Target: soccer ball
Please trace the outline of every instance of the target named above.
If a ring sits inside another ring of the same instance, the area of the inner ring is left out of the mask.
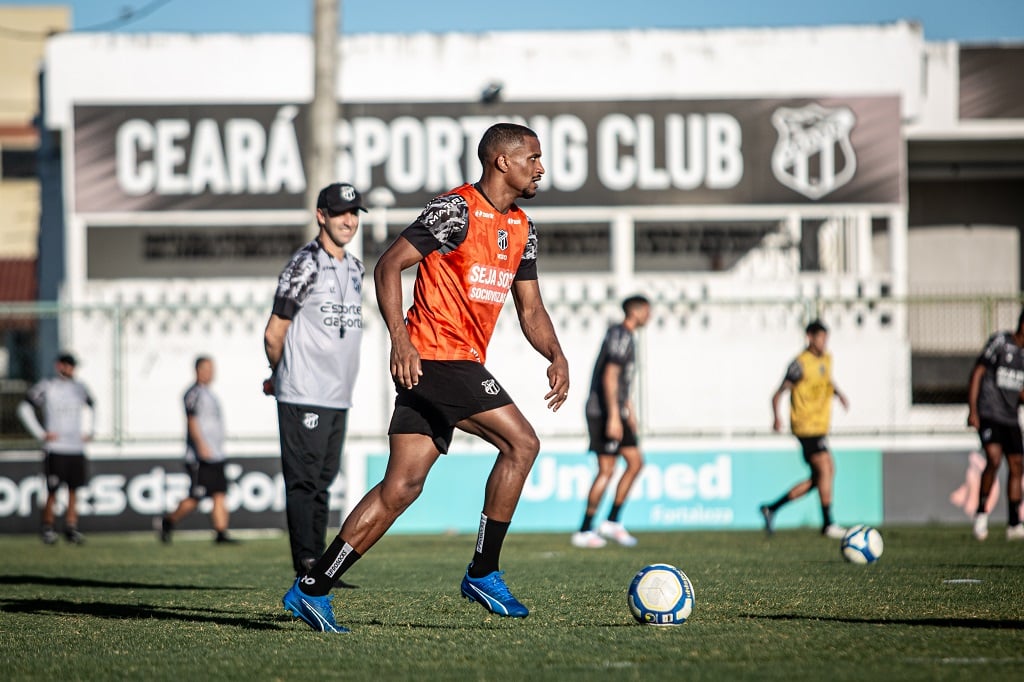
[[[877,529],[866,525],[858,525],[849,529],[841,541],[840,546],[841,553],[846,561],[858,564],[868,564],[876,562],[883,553],[884,543],[881,535]]]
[[[665,625],[677,625],[685,623],[694,607],[695,599],[692,584],[686,575],[676,567],[666,564],[653,564],[645,567],[636,574],[628,589],[628,605],[633,616],[640,624]]]

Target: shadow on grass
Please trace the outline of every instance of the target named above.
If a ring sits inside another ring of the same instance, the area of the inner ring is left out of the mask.
[[[180,621],[194,623],[209,623],[237,627],[250,630],[280,630],[285,617],[256,614],[252,616],[237,616],[236,612],[205,609],[201,611],[193,608],[121,604],[106,602],[76,602],[65,600],[26,599],[22,600],[0,600],[0,612],[34,615],[76,615],[118,620],[144,620],[148,619]]]
[[[127,589],[155,589],[178,590],[232,590],[253,589],[250,587],[212,586],[203,586],[179,584],[155,583],[143,583],[127,581],[112,581],[77,578],[62,576],[42,576],[21,574],[23,575],[0,575],[0,585],[26,585],[31,584],[58,587],[91,587]]]
[[[745,618],[783,621],[792,620],[822,621],[857,624],[915,626],[1007,630],[1024,630],[1024,620],[1004,620],[980,618],[928,618],[910,619],[860,618],[822,616],[814,615],[786,614],[740,614]]]

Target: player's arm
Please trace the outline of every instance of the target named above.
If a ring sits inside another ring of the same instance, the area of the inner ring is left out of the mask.
[[[601,385],[607,411],[605,430],[605,434],[608,439],[617,441],[621,440],[623,435],[622,416],[618,402],[618,385],[622,367],[614,362],[608,362],[603,369]]]
[[[88,415],[86,430],[83,435],[83,440],[86,442],[90,442],[95,438],[97,418],[95,404],[91,395],[86,391],[85,404]]]
[[[849,410],[849,403],[845,393],[841,392],[838,386],[833,382],[832,387],[834,396],[838,399],[840,403],[845,410]]]
[[[779,409],[782,397],[786,392],[791,390],[794,384],[790,379],[786,378],[782,382],[772,397],[771,403],[773,414],[773,430],[780,433],[782,429],[782,421]]]
[[[977,409],[981,382],[986,370],[985,364],[977,363],[971,373],[969,381],[967,398],[968,406],[968,410],[967,424],[971,427],[976,429],[980,427],[980,417]]]
[[[400,236],[389,247],[379,259],[374,269],[374,280],[378,307],[389,333],[391,342],[390,369],[393,378],[400,385],[406,388],[411,388],[417,384],[422,372],[419,353],[411,342],[404,320],[401,273],[423,260],[423,255],[406,237]]]
[[[281,317],[275,313],[270,316],[265,330],[264,341],[265,353],[270,365],[271,369],[275,371],[282,357],[286,334],[291,324],[292,320]]]
[[[568,363],[559,342],[549,315],[543,304],[537,279],[518,279],[513,282],[512,292],[521,328],[525,336],[532,346],[550,362],[547,372],[550,390],[543,398],[548,401],[548,408],[557,411],[567,398],[569,387]]]
[[[34,407],[28,400],[24,400],[19,403],[17,410],[17,414],[21,422],[34,438],[41,442],[47,440],[48,435],[44,428],[39,421]]]
[[[209,460],[211,455],[209,446],[202,434],[197,417],[190,413],[187,417],[187,428],[191,439],[194,445],[199,458],[203,460]]]

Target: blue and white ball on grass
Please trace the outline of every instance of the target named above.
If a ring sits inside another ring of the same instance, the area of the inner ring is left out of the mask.
[[[653,564],[645,567],[636,574],[628,589],[628,602],[631,613],[639,623],[664,626],[684,624],[692,612],[695,601],[693,587],[687,576],[680,569],[668,564]]]
[[[870,526],[861,524],[850,528],[841,540],[840,546],[841,554],[846,561],[857,564],[870,564],[876,562],[883,553],[884,545],[882,537],[878,530]]]

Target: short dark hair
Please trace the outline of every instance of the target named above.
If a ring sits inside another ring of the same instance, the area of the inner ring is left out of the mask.
[[[57,362],[68,365],[74,367],[77,365],[77,361],[74,355],[69,352],[64,351],[60,353],[57,357]]]
[[[637,294],[630,296],[623,300],[622,307],[623,312],[627,315],[634,309],[641,306],[650,306],[650,301],[645,296]]]
[[[1024,327],[1024,308],[1022,308],[1021,312],[1018,319],[1017,331],[1020,332]]]
[[[509,122],[501,122],[493,125],[486,130],[479,143],[477,152],[480,163],[486,167],[499,151],[507,148],[519,146],[526,137],[538,138],[537,134],[531,129],[523,125]]]
[[[195,360],[195,370],[198,371],[200,365],[206,362],[212,362],[212,357],[205,355],[198,355]]]
[[[828,331],[827,327],[818,319],[815,319],[808,324],[805,330],[807,335],[811,335],[823,332],[827,333]]]

